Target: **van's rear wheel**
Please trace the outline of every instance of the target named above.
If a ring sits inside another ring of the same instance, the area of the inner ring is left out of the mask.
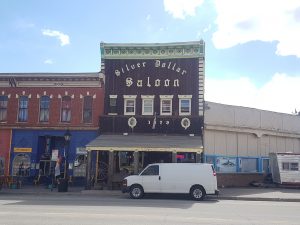
[[[143,186],[137,185],[132,185],[130,189],[130,194],[131,198],[135,199],[139,199],[143,197],[144,195],[144,191],[142,187]]]
[[[203,187],[202,186],[198,186],[197,184],[197,186],[193,186],[190,191],[190,195],[192,199],[198,201],[203,200],[206,194],[206,193]]]

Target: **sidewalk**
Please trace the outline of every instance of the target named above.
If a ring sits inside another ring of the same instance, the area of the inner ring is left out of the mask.
[[[220,188],[220,194],[217,196],[208,196],[207,199],[228,200],[240,200],[263,201],[279,201],[296,202],[300,202],[300,189],[278,188],[263,188],[249,187],[247,188]],[[43,186],[32,186],[24,186],[20,189],[13,189],[3,188],[0,192],[0,197],[6,195],[27,195],[25,194],[34,195],[86,195],[103,196],[101,197],[110,196],[121,197],[125,195],[118,190],[84,190],[84,187],[69,187],[68,192],[58,192],[56,188],[52,190],[48,189]]]

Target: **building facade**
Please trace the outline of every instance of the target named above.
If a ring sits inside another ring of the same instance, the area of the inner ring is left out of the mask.
[[[232,186],[248,185],[252,181],[262,181],[267,174],[270,173],[269,162],[269,153],[275,153],[288,152],[300,154],[300,116],[273,112],[244,107],[227,105],[210,102],[205,103],[204,137],[205,161],[214,164],[218,173],[218,177],[219,185]]]
[[[107,183],[111,188],[113,181],[120,182],[122,172],[133,173],[135,174],[151,162],[192,162],[201,161],[202,145],[203,109],[204,85],[204,41],[194,42],[157,44],[117,44],[101,43],[101,72],[105,78],[104,114],[100,119],[100,128],[101,136],[86,146],[90,154],[90,171],[89,178],[97,182]]]
[[[1,142],[1,156],[4,160],[5,174],[32,179],[38,176],[45,179],[53,174],[56,161],[60,158],[65,158],[68,154],[69,162],[69,173],[71,176],[84,178],[86,169],[85,162],[85,153],[84,149],[85,145],[98,135],[99,125],[99,117],[103,110],[103,98],[102,79],[98,73],[58,74],[49,73],[43,74],[0,74],[0,92],[1,110],[0,114],[1,120],[0,124]],[[69,149],[66,148],[64,134],[68,129],[72,136]],[[61,169],[62,176],[66,169],[62,162]]]

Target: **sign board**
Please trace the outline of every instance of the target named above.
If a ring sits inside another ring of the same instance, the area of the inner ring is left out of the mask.
[[[76,150],[76,154],[79,155],[87,155],[87,151],[85,147],[77,147]]]
[[[32,152],[32,148],[21,148],[15,147],[14,150],[14,152],[28,152],[26,153]]]
[[[58,160],[58,156],[59,150],[55,149],[53,149],[52,152],[51,161],[57,161]]]

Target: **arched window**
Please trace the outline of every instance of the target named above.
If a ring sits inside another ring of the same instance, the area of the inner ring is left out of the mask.
[[[71,97],[69,96],[66,96],[62,97],[61,116],[61,122],[70,122],[71,120]]]
[[[40,99],[40,116],[39,118],[40,122],[48,122],[49,120],[49,111],[50,101],[50,97],[48,96],[42,96]]]
[[[18,121],[21,122],[27,122],[28,118],[28,97],[26,96],[21,96],[19,100],[19,110]]]

